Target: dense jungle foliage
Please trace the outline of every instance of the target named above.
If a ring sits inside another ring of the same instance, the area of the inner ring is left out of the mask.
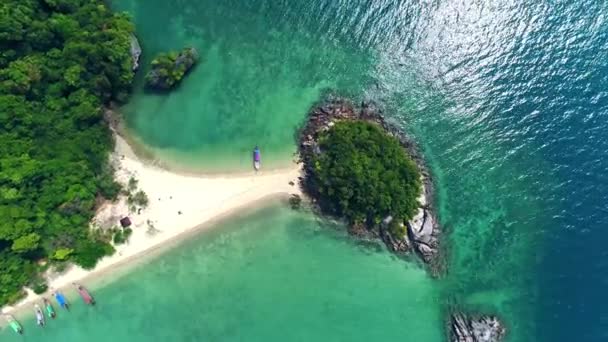
[[[418,197],[421,191],[420,175],[416,165],[396,139],[386,133],[376,124],[363,121],[343,121],[337,123],[327,131],[319,134],[318,142],[320,151],[311,158],[307,183],[323,210],[333,215],[346,218],[351,225],[364,225],[368,228],[377,228],[380,222],[389,215],[393,217],[395,223],[410,220],[419,208]]]
[[[127,15],[111,13],[102,0],[3,0],[0,6],[0,304],[14,301],[22,295],[22,287],[26,285],[41,289],[39,274],[48,263],[74,262],[88,268],[93,267],[99,258],[113,252],[112,246],[103,239],[93,236],[89,228],[98,196],[114,198],[121,188],[114,182],[107,158],[113,142],[110,131],[103,119],[102,106],[110,101],[124,101],[128,96],[133,76],[129,46],[133,27]]]

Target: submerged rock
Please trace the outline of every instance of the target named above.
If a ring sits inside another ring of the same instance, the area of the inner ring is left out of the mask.
[[[450,342],[497,342],[502,341],[507,330],[497,317],[491,316],[469,317],[461,313],[452,314],[451,321],[451,333]]]
[[[152,68],[145,77],[146,85],[148,89],[164,91],[171,89],[181,82],[183,78],[195,65],[198,62],[199,56],[195,48],[186,48],[179,52],[161,53],[152,61]]]
[[[130,51],[132,58],[132,70],[134,71],[138,70],[139,66],[139,61],[142,51],[141,47],[137,38],[135,35],[131,34],[130,39]]]

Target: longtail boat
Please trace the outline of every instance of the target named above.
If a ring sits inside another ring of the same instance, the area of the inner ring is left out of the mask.
[[[79,284],[74,284],[80,295],[85,303],[91,305],[95,305],[95,301],[91,294],[81,285]]]
[[[57,291],[54,294],[54,296],[60,307],[65,308],[63,309],[69,310],[69,304],[67,300],[61,292]]]
[[[39,305],[35,303],[34,307],[37,324],[42,327],[46,326],[45,325],[45,320],[44,315]]]
[[[23,329],[21,325],[13,316],[9,315],[5,315],[5,317],[9,325],[15,332],[19,334],[23,334]]]
[[[53,319],[56,317],[56,313],[51,303],[48,299],[44,298],[43,297],[43,301],[45,308],[45,309],[49,318]]]
[[[260,150],[258,146],[256,146],[253,151],[253,165],[255,170],[257,171],[260,169],[261,165],[261,157]]]

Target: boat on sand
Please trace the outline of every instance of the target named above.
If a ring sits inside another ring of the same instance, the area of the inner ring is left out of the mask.
[[[65,308],[63,309],[69,310],[69,304],[67,300],[63,294],[61,292],[57,291],[53,294],[56,300],[60,307]]]
[[[45,309],[49,318],[53,319],[56,317],[56,313],[51,303],[47,298],[43,298],[43,302],[45,307]]]
[[[20,323],[11,315],[5,315],[5,319],[6,319],[9,325],[13,330],[14,331],[19,334],[23,334],[23,329]]]
[[[37,325],[44,327],[45,325],[45,320],[44,315],[39,305],[35,303],[34,308]]]
[[[95,301],[93,297],[86,288],[85,288],[81,285],[76,283],[72,284],[75,286],[78,292],[85,303],[91,305],[95,305]]]
[[[261,166],[261,157],[260,150],[258,146],[256,146],[253,151],[253,166],[255,170],[255,171],[259,171]]]

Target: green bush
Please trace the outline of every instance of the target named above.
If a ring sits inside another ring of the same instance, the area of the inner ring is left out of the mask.
[[[125,240],[128,240],[132,234],[132,229],[127,227],[123,229],[123,234],[125,238]]]
[[[388,226],[389,231],[393,237],[400,238],[405,236],[407,232],[407,227],[402,220],[393,220]]]
[[[86,240],[81,242],[77,248],[73,258],[73,261],[85,269],[91,269],[95,267],[99,259],[105,256],[112,255],[115,251],[113,247],[108,243],[104,241],[92,241]]]
[[[132,231],[130,228],[126,228],[122,229],[118,228],[114,233],[113,240],[114,244],[118,245],[127,242],[132,233]]]
[[[351,224],[364,224],[369,228],[378,227],[380,222],[389,215],[400,219],[395,221],[409,220],[416,212],[419,206],[417,199],[421,191],[420,175],[417,167],[397,139],[389,135],[375,124],[362,121],[344,121],[337,123],[327,131],[320,134],[318,141],[321,152],[312,156],[307,165],[308,174],[306,182],[308,190],[317,198],[321,207],[325,212],[344,218]]]
[[[146,194],[142,190],[138,190],[133,196],[131,200],[132,200],[132,203],[138,205],[142,207],[146,207],[149,203],[149,200]]]
[[[48,289],[48,285],[45,283],[42,282],[34,284],[32,290],[37,294],[41,294],[45,293]]]

